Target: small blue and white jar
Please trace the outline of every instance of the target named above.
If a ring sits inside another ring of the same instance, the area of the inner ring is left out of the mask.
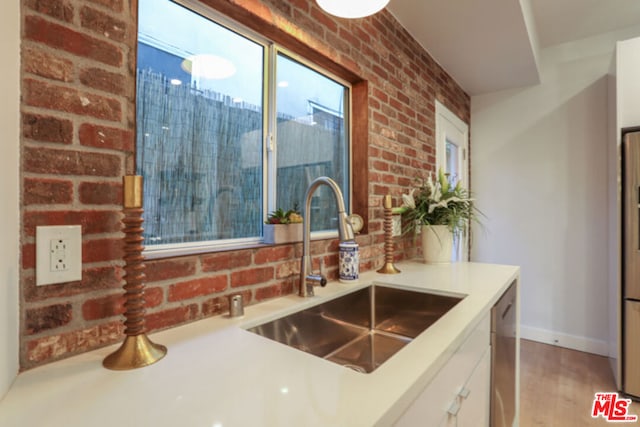
[[[347,283],[352,283],[358,280],[359,276],[359,245],[354,241],[348,241],[339,243],[339,281]]]

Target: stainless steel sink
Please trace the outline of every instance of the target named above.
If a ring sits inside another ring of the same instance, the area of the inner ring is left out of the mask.
[[[431,325],[464,298],[376,285],[373,285],[323,303],[248,329],[251,332],[361,372],[372,372],[408,343]]]

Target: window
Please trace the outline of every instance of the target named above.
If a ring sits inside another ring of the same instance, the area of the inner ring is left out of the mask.
[[[137,77],[137,173],[144,177],[145,240],[149,253],[166,251],[182,252],[259,243],[262,238],[262,225],[268,212],[277,209],[303,208],[305,191],[309,183],[318,176],[330,176],[340,185],[349,207],[350,184],[350,86],[282,48],[223,19],[212,20],[209,10],[192,10],[169,0],[140,0]],[[312,199],[312,230],[319,232],[336,229],[335,202],[331,193],[321,186]]]
[[[445,173],[449,175],[450,179],[455,182],[460,181],[462,186],[468,190],[468,161],[466,153],[468,152],[468,125],[459,118],[436,99],[436,169],[442,168]],[[469,236],[462,236],[462,242],[458,236],[454,239],[453,255],[452,259],[457,261],[462,260],[467,260],[468,256],[468,242]]]

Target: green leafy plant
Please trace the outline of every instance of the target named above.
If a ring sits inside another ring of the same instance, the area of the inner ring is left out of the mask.
[[[285,211],[281,208],[277,208],[276,210],[269,213],[265,224],[287,224],[302,223],[303,219],[298,209],[297,203],[292,209]]]
[[[483,214],[475,207],[474,202],[467,190],[463,188],[460,181],[451,179],[440,169],[435,181],[431,175],[416,188],[412,189],[409,193],[402,195],[403,202],[402,213],[407,225],[406,231],[413,231],[418,225],[446,225],[454,235],[461,235],[466,232],[471,221],[479,222],[478,216]]]

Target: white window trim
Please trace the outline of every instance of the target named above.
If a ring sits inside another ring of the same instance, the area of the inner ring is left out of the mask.
[[[441,167],[444,169],[446,161],[447,128],[451,129],[453,127],[463,137],[462,146],[463,152],[458,166],[461,171],[460,181],[463,188],[469,190],[469,181],[468,177],[469,169],[469,160],[468,156],[469,150],[469,126],[456,115],[436,99],[435,104],[436,109],[435,113],[436,143],[436,172]],[[468,261],[469,236],[467,235],[462,244],[454,248],[455,255],[454,260]]]
[[[445,129],[447,122],[455,127],[463,136],[464,163],[466,167],[462,168],[462,176],[460,177],[463,187],[467,190],[469,185],[468,174],[469,132],[469,126],[450,110],[436,99],[435,104],[435,123],[436,133],[435,137],[436,143],[436,171],[445,164],[445,155],[447,134]]]

